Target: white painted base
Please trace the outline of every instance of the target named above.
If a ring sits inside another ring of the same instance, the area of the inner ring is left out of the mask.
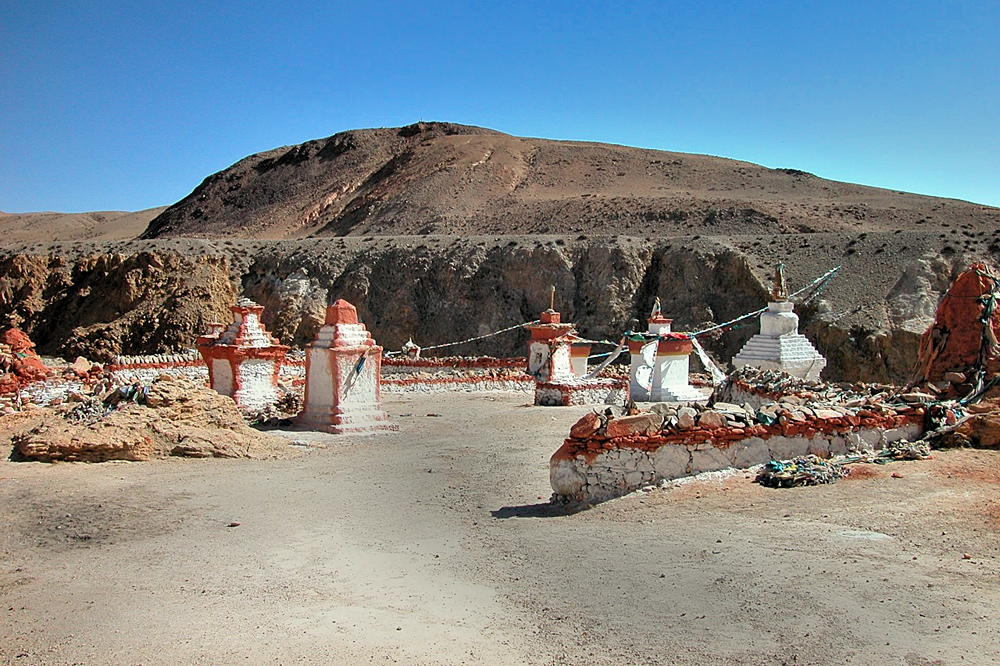
[[[800,334],[791,334],[776,338],[769,338],[759,335],[752,337],[733,360],[734,367],[751,366],[769,370],[779,370],[800,378],[815,381],[819,380],[820,374],[826,363],[826,359],[819,354],[806,337]]]
[[[579,380],[562,383],[550,383],[536,384],[534,404],[541,406],[570,406],[602,404],[623,406],[626,398],[626,392],[621,382],[616,380],[600,378],[586,381]]]
[[[295,429],[327,432],[334,434],[355,434],[379,431],[394,431],[399,429],[398,425],[389,421],[387,414],[376,406],[368,405],[359,405],[355,406],[343,406],[329,410],[328,414],[323,414],[316,411],[300,414],[295,421]]]
[[[689,385],[689,354],[657,354],[655,342],[643,346],[641,354],[632,354],[630,377],[630,399],[636,402],[657,402],[678,403],[705,402],[709,396]]]
[[[695,402],[699,403],[706,402],[710,396],[710,391],[703,391],[686,384],[682,386],[665,386],[651,392],[649,400],[653,402],[670,403],[690,403]]]
[[[232,396],[238,405],[251,409],[261,409],[269,405],[273,405],[278,399],[278,394],[275,382],[275,365],[273,361],[260,359],[249,359],[242,362],[239,367],[240,378],[239,387]]]

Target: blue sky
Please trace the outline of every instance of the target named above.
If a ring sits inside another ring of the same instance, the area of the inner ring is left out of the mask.
[[[802,169],[827,178],[1000,205],[1000,5],[993,1],[801,2],[595,2],[579,1],[349,2],[128,2],[34,0],[0,6],[0,211],[134,210],[173,203],[189,193],[203,178],[249,154],[357,128],[404,125],[423,119],[478,125],[521,136],[606,142],[735,158],[770,166]]]

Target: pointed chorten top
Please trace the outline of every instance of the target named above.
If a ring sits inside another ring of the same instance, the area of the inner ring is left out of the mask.
[[[650,326],[648,331],[657,333],[664,332],[670,332],[670,326],[673,320],[663,316],[661,310],[660,298],[656,296],[654,303],[653,308],[647,322]]]
[[[280,350],[287,351],[288,347],[281,345],[278,340],[267,331],[261,320],[263,306],[245,298],[241,298],[230,308],[234,320],[227,326],[214,322],[207,325],[208,331],[197,339],[198,347],[229,347]]]
[[[549,309],[540,313],[540,322],[544,324],[557,324],[561,323],[561,315],[559,312]]]
[[[250,313],[256,314],[259,318],[265,308],[250,299],[242,296],[230,309],[234,316],[234,318],[240,318]]]
[[[567,335],[573,334],[575,328],[574,324],[561,322],[561,314],[553,309],[542,311],[537,322],[528,324],[525,326],[531,333],[531,340],[548,340]]]
[[[788,300],[788,293],[784,273],[784,263],[779,263],[775,269],[773,285],[771,292],[771,297],[773,302],[783,302]]]
[[[338,299],[332,304],[327,307],[325,322],[326,325],[348,324],[358,324],[359,322],[356,307],[343,299]]]

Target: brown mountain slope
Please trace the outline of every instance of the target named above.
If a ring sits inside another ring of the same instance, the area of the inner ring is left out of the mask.
[[[793,169],[772,169],[728,159],[600,144],[519,138],[484,129],[441,123],[421,123],[407,127],[349,131],[324,139],[253,155],[206,179],[193,193],[155,218],[142,237],[220,237],[287,239],[322,236],[445,234],[625,234],[635,236],[674,234],[757,234],[918,229],[943,226],[991,228],[1000,223],[1000,209],[963,202],[829,181]]]
[[[166,210],[165,206],[134,212],[112,211],[73,213],[38,212],[34,213],[0,213],[0,235],[5,243],[21,243],[79,241],[113,241],[134,239],[147,227],[150,221]]]

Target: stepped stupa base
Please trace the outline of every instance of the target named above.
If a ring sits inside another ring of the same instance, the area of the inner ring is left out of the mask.
[[[697,402],[699,403],[708,401],[709,395],[689,385],[682,386],[662,386],[659,391],[654,390],[650,394],[650,401],[661,403],[688,403]]]
[[[761,332],[750,339],[743,348],[732,360],[734,368],[750,366],[768,370],[778,370],[801,379],[816,381],[820,380],[820,374],[826,365],[826,359],[817,351],[806,337],[798,332],[798,317],[794,313],[792,303],[787,301],[769,302],[768,309],[760,316]]]
[[[358,434],[399,430],[398,424],[390,422],[387,414],[382,410],[368,406],[350,407],[341,406],[329,410],[319,411],[307,411],[300,414],[295,421],[295,429],[325,432],[333,434]]]

